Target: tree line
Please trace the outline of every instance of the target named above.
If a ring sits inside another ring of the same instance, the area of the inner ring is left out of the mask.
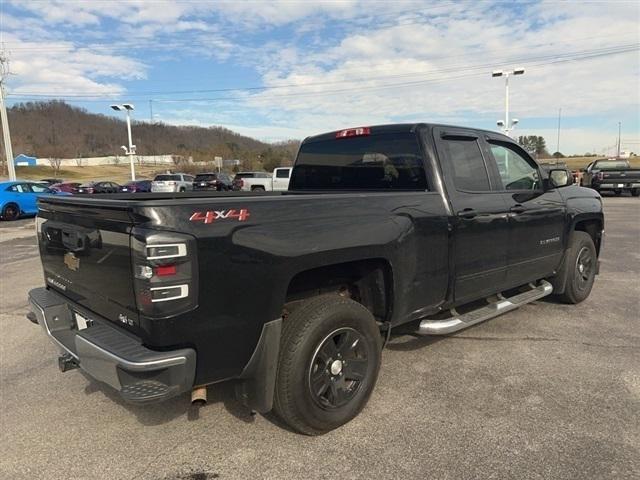
[[[8,114],[14,153],[45,158],[82,158],[118,155],[122,154],[121,145],[126,144],[126,125],[123,120],[99,114],[90,113],[84,109],[72,106],[62,101],[51,101],[18,103],[9,109]],[[295,140],[273,144],[266,143],[244,136],[222,127],[173,126],[158,122],[153,123],[134,121],[132,125],[132,139],[139,155],[173,154],[186,159],[191,158],[195,161],[213,161],[217,155],[226,159],[239,159],[243,161],[243,168],[271,170],[277,166],[292,165],[299,143]]]

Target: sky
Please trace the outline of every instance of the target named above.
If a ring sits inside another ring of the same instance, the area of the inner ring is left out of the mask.
[[[561,108],[559,149],[565,154],[614,153],[620,121],[623,150],[640,151],[640,3],[629,1],[443,1],[311,0],[303,1],[103,0],[0,0],[0,44],[9,58],[11,74],[5,80],[9,103],[58,98],[93,112],[112,115],[109,105],[121,101],[135,104],[134,119],[172,124],[219,125],[264,141],[280,141],[350,127],[400,122],[436,122],[497,130],[496,121],[504,118],[505,79],[491,77],[491,71],[525,67],[525,75],[510,77],[510,118],[520,119],[512,135],[543,135],[551,153],[558,147],[558,116]]]

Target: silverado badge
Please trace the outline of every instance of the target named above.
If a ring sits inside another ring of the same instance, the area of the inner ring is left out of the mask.
[[[67,252],[64,256],[64,262],[65,264],[70,270],[74,271],[78,270],[80,262],[80,259],[76,257],[74,253],[72,252]]]

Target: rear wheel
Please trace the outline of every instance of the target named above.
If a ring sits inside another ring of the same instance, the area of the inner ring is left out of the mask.
[[[257,186],[252,188],[252,191],[257,192],[264,192],[265,190],[265,188],[261,186]]]
[[[17,204],[9,203],[3,208],[1,216],[3,220],[10,221],[18,219],[20,215],[20,210]]]
[[[579,231],[574,231],[572,235],[570,246],[565,261],[564,267],[566,270],[566,279],[565,292],[558,297],[564,302],[574,304],[580,303],[588,297],[591,291],[595,278],[597,266],[597,256],[595,247],[591,236],[585,232]]]
[[[337,295],[324,295],[307,300],[290,314],[284,323],[276,382],[274,409],[278,416],[296,431],[310,435],[320,435],[351,421],[363,409],[375,385],[381,361],[381,337],[373,316],[366,308],[354,301]]]
[[[631,190],[631,195],[635,197],[636,197],[640,196],[640,188],[635,188]]]
[[[614,189],[614,191],[613,191],[615,195],[616,196],[620,196],[622,194],[622,190],[620,189]]]

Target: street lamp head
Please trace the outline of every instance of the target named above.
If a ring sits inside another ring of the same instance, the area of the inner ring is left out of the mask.
[[[501,70],[497,70],[492,72],[492,77],[499,77],[503,75],[503,71]]]
[[[503,120],[498,120],[496,123],[498,127],[504,127],[504,125],[505,125]]]
[[[124,146],[121,146],[121,150],[122,148],[125,152],[126,154],[127,152],[128,151],[126,146],[122,145]]]
[[[513,72],[514,75],[521,75],[525,73],[525,69],[521,67],[519,68],[515,68]]]
[[[130,110],[134,110],[134,106],[131,104],[123,104],[122,107],[123,107],[127,110],[132,111]]]
[[[519,119],[515,118],[512,121],[512,125],[515,125],[519,123]]]
[[[123,110],[122,106],[121,105],[113,104],[109,106],[115,111],[119,111]]]

